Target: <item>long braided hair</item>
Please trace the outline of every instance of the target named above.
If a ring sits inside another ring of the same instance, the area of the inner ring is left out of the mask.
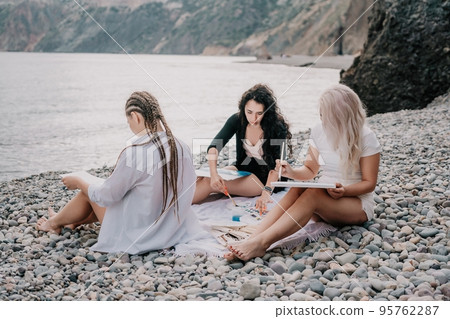
[[[159,152],[161,160],[163,173],[163,206],[160,217],[173,205],[175,206],[175,213],[178,217],[178,190],[177,186],[178,174],[178,153],[175,139],[161,111],[160,106],[156,98],[148,92],[133,92],[126,103],[125,108],[126,116],[130,116],[132,112],[136,112],[142,115],[147,133],[150,138],[150,141],[140,144],[134,144],[127,147],[129,147],[145,145],[151,143],[155,144]],[[158,121],[160,121],[167,135],[170,154],[167,158],[163,143],[158,134],[156,134],[158,126]],[[169,203],[168,202],[169,190],[172,190],[173,195]]]

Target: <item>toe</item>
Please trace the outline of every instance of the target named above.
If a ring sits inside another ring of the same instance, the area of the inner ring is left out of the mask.
[[[231,261],[235,258],[235,257],[233,253],[227,253],[223,256],[226,260]]]

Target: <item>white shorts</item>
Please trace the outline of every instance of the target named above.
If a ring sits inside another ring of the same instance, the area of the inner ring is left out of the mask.
[[[367,193],[358,196],[360,199],[362,204],[362,208],[366,215],[368,220],[369,221],[374,218],[374,214],[375,202],[373,198],[373,193]]]

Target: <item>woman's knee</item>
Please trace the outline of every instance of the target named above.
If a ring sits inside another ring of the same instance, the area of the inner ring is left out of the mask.
[[[315,201],[319,200],[325,196],[328,196],[325,190],[318,188],[309,188],[305,190],[304,190],[302,194],[301,193],[302,198],[307,198],[310,200]]]
[[[75,198],[76,197],[80,199],[82,199],[87,202],[90,202],[90,198],[85,193],[81,191],[80,191],[76,194]]]
[[[256,188],[262,189],[263,188],[263,184],[259,178],[253,173],[252,174],[248,176],[248,179],[252,181],[256,190]]]

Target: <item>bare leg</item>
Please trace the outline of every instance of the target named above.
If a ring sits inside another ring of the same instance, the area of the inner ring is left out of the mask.
[[[68,202],[58,214],[49,211],[50,219],[43,217],[37,221],[37,229],[40,230],[49,232],[60,233],[62,226],[67,225],[76,224],[84,221],[89,218],[89,216],[93,211],[98,221],[102,222],[106,209],[90,201],[90,199],[86,195],[80,192],[70,201]]]
[[[307,189],[301,195],[289,208],[286,213],[281,215],[275,222],[264,230],[253,237],[229,247],[236,257],[245,260],[264,255],[268,247],[275,242],[296,232],[307,223],[315,212],[325,221],[335,225],[340,224],[348,225],[355,224],[360,224],[368,220],[362,208],[360,199],[356,197],[344,197],[337,200],[330,197],[324,190],[318,189]],[[229,259],[229,254],[223,257]]]
[[[94,212],[92,211],[89,216],[85,219],[77,223],[69,224],[64,226],[73,230],[82,225],[86,224],[90,224],[98,221],[98,220]]]
[[[196,187],[192,204],[197,204],[201,202],[206,199],[213,190],[210,186],[210,178],[206,177],[198,177],[196,183]]]
[[[65,225],[63,226],[72,230],[73,230],[79,226],[85,224],[90,224],[98,221],[98,220],[94,212],[92,211],[89,216],[85,219],[77,223],[76,223]],[[48,210],[49,218],[51,218],[55,216],[56,214],[52,207],[49,207]]]
[[[247,240],[257,236],[258,234],[262,233],[275,223],[295,202],[306,189],[300,188],[291,188],[288,192],[267,214],[258,225],[255,230],[252,234]],[[224,255],[227,260],[233,260],[236,256],[231,252]]]
[[[261,195],[263,185],[259,179],[253,174],[251,175],[233,180],[224,182],[230,194],[238,196],[252,197]],[[192,203],[197,204],[201,202],[207,198],[212,192],[216,192],[210,186],[210,177],[202,177],[197,179],[195,192],[194,197]],[[235,166],[230,166],[225,169],[236,170]]]
[[[253,237],[260,233],[264,231],[276,222],[295,202],[298,199],[305,189],[301,188],[291,188],[285,196],[270,210],[257,227],[251,237]]]

